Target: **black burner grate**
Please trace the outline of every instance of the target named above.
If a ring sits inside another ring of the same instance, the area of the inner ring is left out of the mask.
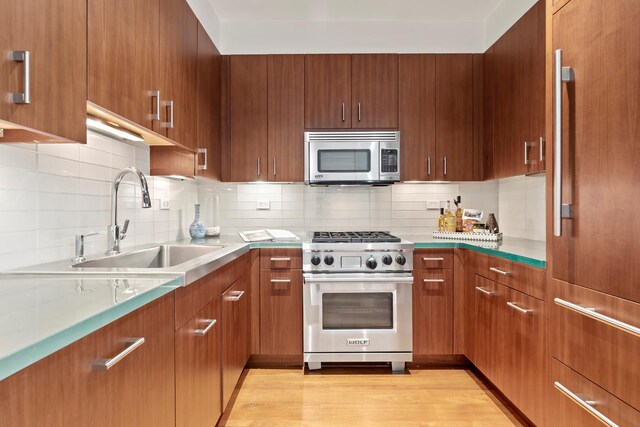
[[[377,231],[360,231],[356,232],[349,231],[345,232],[314,232],[312,239],[312,243],[395,243],[402,242],[400,238],[392,235],[387,232]]]

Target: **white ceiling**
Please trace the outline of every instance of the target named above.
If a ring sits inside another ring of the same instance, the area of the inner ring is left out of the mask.
[[[365,53],[369,52],[390,53],[482,53],[529,9],[538,0],[187,0],[222,54],[314,53]]]
[[[502,0],[338,0],[209,0],[216,14],[221,22],[236,21],[444,21],[485,20]]]

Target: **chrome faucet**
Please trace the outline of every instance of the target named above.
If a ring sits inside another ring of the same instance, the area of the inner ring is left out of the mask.
[[[115,177],[112,188],[111,199],[111,225],[108,226],[107,233],[107,255],[116,255],[120,253],[120,241],[125,238],[129,223],[129,219],[125,220],[124,226],[120,229],[117,220],[117,197],[120,184],[125,175],[131,173],[137,176],[140,180],[142,195],[142,208],[151,208],[151,202],[147,182],[145,177],[136,167],[130,167],[122,170]]]

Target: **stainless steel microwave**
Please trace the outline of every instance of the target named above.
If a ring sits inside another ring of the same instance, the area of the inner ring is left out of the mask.
[[[400,181],[400,131],[370,131],[368,132],[305,132],[304,136],[305,176],[305,183],[312,185],[362,184],[369,185],[388,185]]]

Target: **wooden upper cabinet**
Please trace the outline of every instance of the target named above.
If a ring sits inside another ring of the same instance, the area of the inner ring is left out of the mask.
[[[88,0],[88,100],[97,105],[148,129],[152,129],[152,116],[158,112],[157,107],[158,100],[154,92],[160,91],[159,72],[159,43],[158,39],[160,4],[158,0]]]
[[[435,168],[436,180],[457,181],[466,181],[474,179],[474,167],[473,154],[474,150],[473,127],[473,55],[464,54],[458,55],[436,55],[436,83],[435,87],[436,95],[436,121],[435,125],[436,151],[435,165],[432,165],[432,174]]]
[[[268,151],[267,162],[264,166],[270,181],[282,181],[303,182],[304,176],[304,55],[268,55],[268,82]]]
[[[398,127],[398,54],[363,54],[361,55],[352,55],[352,101],[351,105],[352,113],[352,127],[365,129],[372,128],[390,128],[394,129]]]
[[[267,88],[268,83],[267,72],[267,56],[261,55],[249,55],[245,56],[231,56],[229,63],[229,113],[230,181],[234,182],[263,181],[268,180],[268,121]]]
[[[405,181],[414,180],[422,181],[435,179],[435,122],[436,118],[435,101],[435,55],[411,54],[409,55],[399,55],[398,61],[399,75],[399,127],[401,135],[401,180]]]
[[[573,218],[562,220],[562,236],[553,238],[552,277],[571,283],[634,301],[640,302],[640,263],[637,256],[640,252],[640,229],[635,223],[640,207],[640,200],[637,196],[640,178],[637,160],[640,156],[640,104],[638,95],[640,91],[640,49],[638,43],[640,39],[640,2],[632,0],[613,0],[605,2],[594,0],[570,1],[553,16],[553,49],[562,49],[562,66],[574,68],[575,81],[562,84],[562,204],[572,204]]]
[[[198,175],[217,180],[221,180],[221,85],[222,57],[202,26],[198,22],[198,62],[197,85],[197,142],[198,149],[205,151],[198,155]]]
[[[351,83],[351,55],[305,55],[305,128],[312,129],[351,128],[351,96],[352,92]]]
[[[198,37],[197,19],[186,0],[160,0],[160,55],[161,119],[160,128],[155,130],[171,139],[195,151],[197,147],[197,134],[196,130],[197,116],[197,95]]]
[[[32,133],[7,129],[0,141],[15,142],[53,141],[60,142],[86,142],[87,58],[87,0],[0,0],[3,20],[0,30],[0,50],[2,54],[0,61],[0,127],[2,122],[12,123]],[[25,94],[28,85],[30,103],[15,103],[14,94]],[[28,64],[19,53],[26,51],[30,54]],[[13,51],[16,59],[9,55]]]
[[[545,114],[544,80],[545,76],[545,15],[544,2],[539,1],[502,36],[485,55],[485,68],[492,70],[486,76],[489,81],[485,80],[485,96],[492,100],[493,104],[491,110],[485,110],[485,126],[492,125],[490,136],[485,133],[485,138],[493,138],[492,178],[500,178],[537,172],[545,170],[544,152]]]

